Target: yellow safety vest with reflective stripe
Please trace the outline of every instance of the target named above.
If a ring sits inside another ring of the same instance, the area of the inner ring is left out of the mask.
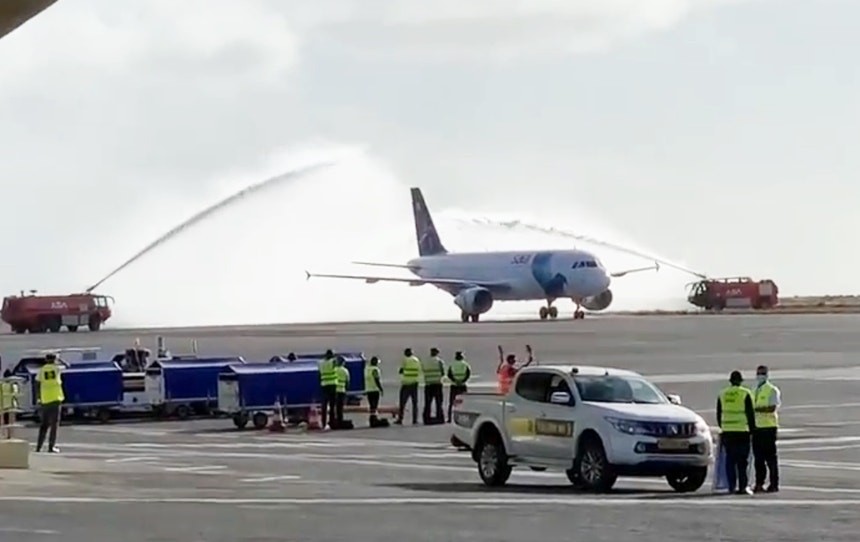
[[[470,372],[470,365],[464,360],[454,360],[450,366],[450,373],[452,377],[452,380],[455,385],[462,385],[466,383],[468,373]]]
[[[38,379],[40,391],[40,401],[42,405],[57,402],[61,402],[65,399],[62,387],[62,381],[59,366],[52,363],[43,365],[38,374]]]
[[[742,386],[729,386],[722,391],[720,395],[721,409],[721,430],[724,432],[746,432],[750,431],[746,410],[745,402],[747,397],[751,397],[752,393],[749,389]]]
[[[337,381],[336,367],[334,358],[324,358],[319,363],[320,379],[321,385],[322,387],[336,385]]]
[[[421,362],[423,376],[425,385],[430,384],[440,384],[444,375],[444,362],[437,356]]]
[[[377,385],[376,380],[378,377],[381,382],[381,372],[378,366],[367,365],[365,369],[365,392],[378,392],[379,388]]]
[[[754,395],[754,403],[755,407],[763,407],[771,405],[771,400],[776,391],[776,387],[769,382],[765,382],[756,389]],[[756,428],[775,428],[779,426],[777,412],[755,412]]]
[[[14,382],[0,382],[0,409],[3,413],[18,409],[17,401],[19,392],[18,384]]]
[[[418,358],[414,356],[404,357],[401,366],[402,371],[401,374],[401,384],[406,385],[416,384],[420,381],[421,367],[421,363]]]
[[[336,367],[336,393],[346,393],[347,388],[350,378],[349,372],[345,366]]]

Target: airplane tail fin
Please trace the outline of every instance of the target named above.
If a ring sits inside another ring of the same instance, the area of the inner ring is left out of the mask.
[[[422,194],[420,188],[411,188],[412,204],[416,231],[416,235],[419,252],[419,256],[428,256],[448,253],[442,244]]]

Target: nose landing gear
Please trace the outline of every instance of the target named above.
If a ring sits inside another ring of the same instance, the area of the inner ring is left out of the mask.
[[[574,319],[584,319],[585,315],[584,311],[581,310],[581,306],[579,302],[574,301],[576,305],[576,308],[574,312]]]

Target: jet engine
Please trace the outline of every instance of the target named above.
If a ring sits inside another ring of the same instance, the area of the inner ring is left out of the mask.
[[[585,308],[592,311],[600,311],[609,307],[613,299],[612,291],[608,289],[600,294],[584,299],[581,304]]]
[[[472,287],[461,291],[454,297],[454,303],[466,314],[472,315],[483,314],[491,309],[494,301],[491,293],[488,289],[481,287]]]

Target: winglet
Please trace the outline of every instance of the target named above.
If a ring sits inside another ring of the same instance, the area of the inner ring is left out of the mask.
[[[310,280],[311,277],[311,273],[309,271],[305,270],[306,276],[306,280]]]
[[[659,262],[655,261],[655,271],[659,272],[660,268],[660,266]]]

